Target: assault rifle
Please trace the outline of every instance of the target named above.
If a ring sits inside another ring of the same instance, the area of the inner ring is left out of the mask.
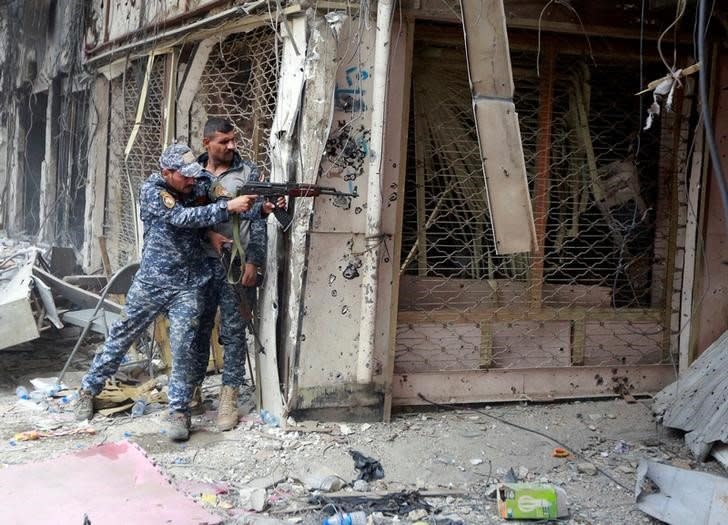
[[[221,258],[221,262],[228,275],[228,281],[233,288],[238,298],[238,307],[240,314],[245,326],[253,336],[257,344],[260,353],[265,355],[265,350],[260,341],[256,330],[253,323],[253,314],[246,287],[241,284],[243,267],[236,265],[232,258],[232,249],[231,245],[227,244],[222,247]]]
[[[275,202],[278,197],[316,197],[322,195],[334,196],[335,200],[354,198],[358,196],[357,192],[342,192],[335,189],[335,188],[304,183],[288,183],[254,182],[247,182],[237,191],[235,196],[246,195],[257,195],[262,196],[268,200]],[[292,221],[291,216],[283,209],[275,207],[272,212],[284,230],[288,229]],[[348,204],[348,201],[344,200],[344,204]]]

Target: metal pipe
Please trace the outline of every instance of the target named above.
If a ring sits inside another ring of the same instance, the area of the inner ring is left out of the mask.
[[[379,0],[377,10],[375,48],[372,97],[372,122],[369,149],[368,184],[365,261],[362,282],[362,295],[357,368],[357,382],[361,384],[371,383],[373,376],[373,358],[375,345],[376,325],[378,271],[380,248],[382,240],[381,224],[382,196],[381,180],[383,164],[384,138],[384,126],[390,50],[390,41],[393,7],[393,0]]]

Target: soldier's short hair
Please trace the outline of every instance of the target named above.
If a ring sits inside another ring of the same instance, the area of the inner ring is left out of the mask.
[[[234,130],[234,126],[229,120],[219,117],[210,117],[207,121],[204,127],[203,134],[204,137],[210,139],[213,137],[216,132],[228,133]]]

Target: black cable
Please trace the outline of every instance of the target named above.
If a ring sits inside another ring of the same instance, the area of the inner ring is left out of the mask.
[[[576,452],[574,448],[543,432],[517,424],[477,409],[470,409],[475,412],[502,423],[524,431],[529,432],[544,438],[571,452],[576,457],[594,466],[597,471],[619,486],[632,493],[633,488],[626,485],[616,479],[605,470],[600,467],[587,457],[578,452]],[[459,410],[459,408],[452,405],[437,403],[428,399],[422,394],[418,392],[417,396],[424,401],[439,408],[444,408],[450,410]]]
[[[699,0],[698,5],[698,33],[697,37],[698,57],[701,66],[698,73],[699,79],[699,95],[706,139],[709,147],[710,156],[713,168],[713,172],[717,180],[721,194],[723,205],[723,210],[726,220],[726,225],[728,225],[728,188],[725,180],[713,131],[711,112],[708,106],[706,62],[705,49],[705,32],[706,28],[705,13],[705,0]]]

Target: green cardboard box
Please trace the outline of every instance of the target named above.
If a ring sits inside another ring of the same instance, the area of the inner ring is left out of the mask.
[[[566,493],[563,489],[546,484],[514,483],[504,483],[499,485],[497,493],[499,515],[504,519],[525,519],[550,520],[568,516],[568,506]]]

